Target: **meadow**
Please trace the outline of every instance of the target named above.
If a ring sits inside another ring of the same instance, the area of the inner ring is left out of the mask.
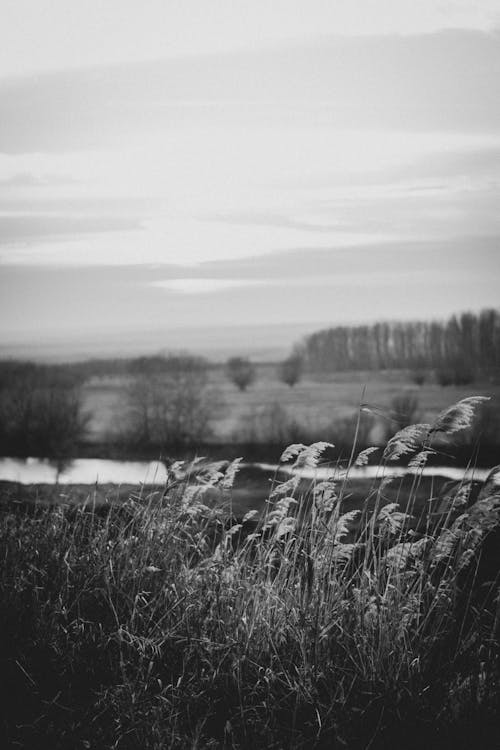
[[[402,459],[417,469],[426,466],[436,435],[451,444],[471,423],[482,399],[467,398],[433,418],[429,424],[407,427],[386,443],[379,478],[361,487],[350,483],[349,468],[369,463],[373,453],[352,447],[350,464],[335,467],[329,480],[305,484],[296,477],[274,478],[262,511],[236,509],[231,501],[238,485],[239,462],[172,464],[165,489],[137,488],[119,502],[97,503],[90,487],[86,502],[32,503],[12,496],[1,504],[0,641],[3,683],[1,730],[5,747],[41,748],[329,748],[496,748],[500,725],[498,551],[500,500],[500,473],[497,466],[483,483],[426,483],[418,472],[397,483],[390,477],[390,465]],[[283,451],[282,464],[298,469],[319,466],[329,445],[319,442],[309,445],[294,445]]]
[[[268,447],[275,444],[275,461],[284,443],[307,435],[314,439],[324,439],[338,444],[341,439],[350,449],[359,406],[363,402],[374,408],[366,440],[382,443],[395,428],[390,418],[392,399],[399,394],[413,394],[419,403],[414,417],[421,421],[429,421],[449,404],[467,396],[471,390],[471,385],[451,385],[443,387],[429,379],[419,387],[412,382],[412,372],[406,370],[384,371],[353,371],[325,374],[306,373],[293,388],[279,381],[278,366],[272,363],[262,363],[257,366],[257,379],[246,391],[240,391],[227,377],[223,366],[212,366],[209,371],[209,385],[217,395],[218,404],[212,424],[212,434],[207,443],[227,448],[236,443],[250,449],[262,443],[265,457],[269,458]],[[87,443],[91,447],[94,443],[102,447],[113,442],[126,423],[127,403],[127,388],[131,380],[126,375],[89,377],[83,385],[83,408],[90,416],[87,432]],[[474,384],[473,389],[476,394],[491,396],[494,403],[500,399],[500,381],[483,379]]]

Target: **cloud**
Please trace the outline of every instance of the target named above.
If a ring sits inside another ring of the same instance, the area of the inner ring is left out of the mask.
[[[0,187],[12,187],[16,188],[21,187],[21,188],[28,187],[38,187],[43,184],[39,178],[32,174],[27,172],[20,172],[22,173],[17,173],[8,178],[0,180]]]
[[[444,143],[440,137],[420,142],[420,153],[414,154],[409,147],[406,152],[400,152],[399,164],[387,164],[383,166],[372,166],[363,171],[357,170],[350,173],[337,171],[326,171],[298,177],[289,183],[295,189],[325,190],[338,187],[383,186],[393,185],[396,189],[399,185],[438,179],[445,186],[445,180],[463,176],[474,181],[482,180],[500,179],[500,135],[488,135],[466,136],[460,139],[448,134]]]
[[[473,237],[452,242],[419,242],[327,250],[312,247],[260,257],[204,263],[195,267],[167,265],[151,266],[140,265],[115,267],[97,266],[73,268],[3,265],[0,277],[0,332],[4,340],[28,335],[82,332],[96,337],[103,331],[141,331],[192,327],[209,331],[216,326],[269,325],[290,322],[329,324],[359,320],[425,318],[441,317],[456,311],[497,305],[500,268],[500,237],[488,239]]]
[[[118,137],[167,133],[183,127],[233,127],[311,125],[330,128],[387,128],[407,130],[496,130],[500,125],[500,100],[496,91],[500,72],[500,32],[445,31],[411,36],[330,37],[305,43],[282,45],[264,50],[201,56],[174,60],[99,67],[78,71],[40,75],[35,78],[5,79],[0,82],[0,141],[5,152],[62,151],[113,145]]]
[[[302,220],[268,212],[233,212],[235,213],[220,214],[213,217],[213,221],[220,221],[228,224],[246,226],[258,226],[293,229],[297,230],[310,232],[329,233],[347,229],[348,232],[350,227],[339,221],[332,223],[318,223],[313,221]]]
[[[79,184],[76,179],[68,175],[49,174],[41,176],[36,175],[30,172],[18,172],[5,179],[0,179],[0,188],[37,188],[65,186]]]
[[[452,177],[483,178],[493,177],[500,180],[500,147],[487,145],[481,148],[473,147],[466,150],[449,150],[425,155],[420,157],[412,163],[387,171],[385,177],[389,180],[393,179],[408,180],[435,178],[439,179]]]
[[[226,261],[214,261],[201,264],[197,269],[198,277],[220,278],[257,279],[276,282],[282,280],[285,285],[295,279],[306,282],[308,278],[321,278],[328,277],[342,284],[345,278],[372,279],[376,285],[385,277],[389,278],[390,274],[408,275],[423,274],[430,279],[435,272],[451,273],[458,268],[470,274],[500,272],[499,235],[492,237],[464,237],[451,240],[431,241],[408,241],[329,249],[310,247],[303,247],[286,252],[272,253],[259,257],[251,257]],[[185,269],[185,275],[193,276],[193,269]],[[178,274],[183,275],[180,268]]]
[[[215,293],[241,288],[266,285],[268,283],[265,279],[221,278],[199,277],[183,277],[152,281],[151,286],[161,288],[171,292],[196,295],[198,294]]]
[[[25,241],[36,242],[43,239],[52,238],[75,237],[88,234],[129,230],[138,230],[142,225],[135,219],[129,219],[121,217],[85,216],[23,215],[14,215],[8,216],[2,215],[0,219],[0,244],[8,244]]]

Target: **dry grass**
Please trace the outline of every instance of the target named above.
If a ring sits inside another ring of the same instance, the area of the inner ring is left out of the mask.
[[[335,442],[333,436],[338,425],[356,413],[361,399],[381,406],[389,415],[394,395],[407,390],[416,391],[408,373],[349,372],[314,378],[306,376],[292,389],[280,381],[275,365],[260,365],[258,369],[256,382],[245,392],[239,391],[225,376],[223,368],[211,370],[211,384],[219,390],[223,406],[214,422],[214,433],[217,441],[224,442],[239,434],[241,441],[245,439],[245,426],[250,419],[265,422],[266,416],[271,413],[278,403],[289,421],[309,428],[314,425],[314,431]],[[125,393],[128,380],[118,378],[89,381],[84,388],[85,410],[91,412],[90,439],[97,442],[104,441],[116,426],[117,420],[125,408]],[[431,419],[447,404],[467,396],[471,386],[452,386],[445,388],[430,382],[418,388],[419,409],[425,419]],[[475,385],[475,393],[500,396],[499,385],[485,382]]]
[[[443,412],[431,425],[403,432],[386,450],[386,467],[359,510],[346,512],[344,500],[350,493],[349,467],[304,492],[296,478],[274,485],[264,512],[258,519],[251,513],[237,523],[231,514],[231,491],[238,464],[172,466],[165,496],[145,493],[108,508],[35,508],[22,512],[4,508],[1,515],[0,617],[5,716],[2,725],[6,746],[66,748],[306,748],[471,747],[493,747],[499,718],[498,571],[488,555],[497,548],[500,499],[497,469],[478,491],[462,483],[451,486],[423,512],[418,504],[420,477],[414,476],[400,505],[386,502],[390,464],[396,450],[424,464],[435,432],[462,429],[471,419],[476,402],[468,401]],[[291,446],[282,458],[298,467],[317,465],[326,444]],[[210,495],[227,498],[226,507],[208,502]],[[353,451],[351,465],[369,460]]]

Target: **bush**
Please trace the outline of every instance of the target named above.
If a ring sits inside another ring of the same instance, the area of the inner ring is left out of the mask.
[[[160,369],[146,368],[146,372],[135,376],[129,386],[127,392],[128,411],[126,417],[125,434],[128,442],[145,447],[155,447],[161,451],[199,445],[203,443],[211,434],[212,421],[221,409],[222,403],[219,392],[209,385],[207,368],[202,360],[185,356],[172,356],[162,359]]]
[[[228,360],[226,366],[226,372],[227,376],[241,391],[245,391],[256,379],[256,371],[255,367],[248,358],[238,357],[233,357]]]
[[[436,379],[439,384],[444,387],[452,385],[461,386],[470,384],[474,382],[476,375],[473,366],[465,361],[460,359],[447,366],[443,366],[436,371]]]
[[[455,367],[453,371],[453,379],[455,385],[468,385],[473,384],[476,378],[476,374],[473,367],[469,365],[460,365],[459,367]]]
[[[446,387],[454,384],[454,378],[452,370],[449,368],[443,367],[436,370],[436,380],[439,385],[443,387]]]
[[[279,367],[279,379],[289,386],[292,387],[301,379],[303,371],[303,359],[299,354],[294,353],[281,363]]]
[[[70,457],[74,452],[78,444],[85,436],[89,416],[83,412],[80,379],[61,369],[29,364],[16,363],[9,367],[3,367],[0,379],[0,449],[4,455],[25,456],[37,456],[54,459]]]
[[[307,427],[299,422],[296,418],[291,416],[287,410],[278,402],[273,403],[254,409],[244,414],[240,418],[238,427],[234,434],[233,439],[248,445],[279,446],[289,443],[306,440],[309,436]]]
[[[425,371],[420,369],[418,369],[411,372],[411,379],[414,384],[418,386],[422,386],[425,382],[427,376]]]

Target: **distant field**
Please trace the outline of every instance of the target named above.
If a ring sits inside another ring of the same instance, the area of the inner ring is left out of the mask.
[[[420,414],[418,418],[424,421],[431,419],[440,411],[460,399],[472,395],[487,395],[499,402],[500,383],[479,382],[469,385],[443,387],[433,383],[426,383],[419,387],[413,384],[406,372],[346,372],[319,377],[307,376],[292,389],[278,380],[275,364],[258,365],[258,379],[246,392],[240,392],[226,377],[223,368],[213,368],[210,373],[211,384],[218,393],[221,403],[214,424],[214,439],[220,442],[229,441],[243,434],[259,413],[261,420],[272,413],[272,407],[279,404],[287,415],[316,432],[320,432],[323,439],[330,440],[329,431],[335,423],[356,412],[362,400],[383,415],[389,411],[392,398],[401,392],[412,391],[418,396]],[[124,424],[127,409],[126,390],[128,382],[126,377],[91,378],[84,386],[84,407],[91,415],[89,427],[89,439],[94,442],[104,442]],[[383,429],[384,419],[381,415],[373,431],[375,440]]]

